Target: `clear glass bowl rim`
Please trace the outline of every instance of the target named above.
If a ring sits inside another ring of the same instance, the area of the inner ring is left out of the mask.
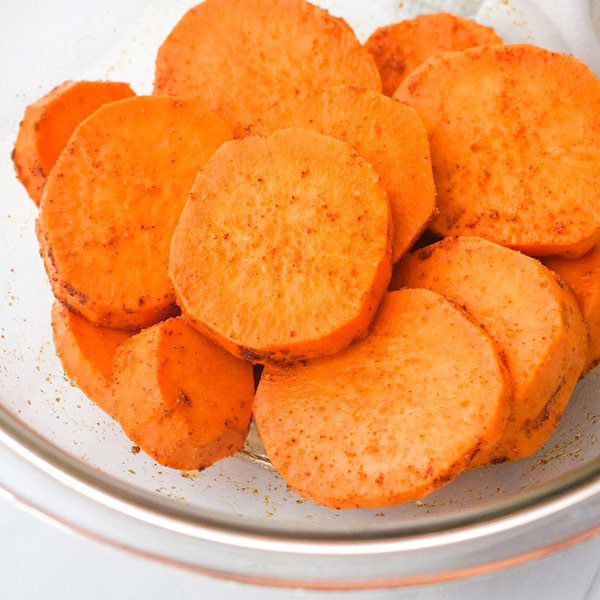
[[[164,518],[163,526],[177,531],[176,523],[186,524],[186,533],[202,539],[212,531],[227,533],[229,541],[244,546],[260,545],[257,540],[267,541],[271,545],[302,552],[306,551],[306,546],[324,549],[331,542],[338,553],[345,545],[354,547],[364,553],[366,545],[413,540],[436,534],[448,534],[469,529],[476,537],[478,527],[519,515],[529,522],[536,519],[535,508],[545,507],[544,513],[557,512],[566,508],[559,502],[574,494],[573,501],[566,500],[570,508],[574,508],[583,501],[600,500],[600,459],[595,459],[563,476],[507,499],[451,514],[433,515],[412,520],[405,525],[391,528],[384,533],[373,535],[358,530],[333,533],[307,529],[300,534],[295,534],[277,525],[261,526],[226,518],[216,511],[202,510],[162,498],[121,482],[92,468],[61,450],[50,442],[43,439],[0,406],[0,441],[48,474],[54,476],[61,473],[67,476],[63,483],[72,484],[80,491],[92,492],[96,499],[115,500],[119,503],[137,508],[141,518],[144,514]],[[577,492],[583,492],[584,499],[577,496]],[[589,523],[591,529],[600,523]]]

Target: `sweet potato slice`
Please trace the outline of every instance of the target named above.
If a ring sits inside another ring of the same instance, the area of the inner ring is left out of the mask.
[[[525,422],[514,435],[503,435],[498,443],[493,449],[493,455],[490,459],[490,452],[476,456],[469,467],[472,468],[490,463],[497,464],[514,459],[532,455],[548,440],[559,424],[563,413],[570,399],[576,380],[574,373],[569,373],[570,380],[565,379],[565,384],[560,386],[544,408],[536,418]]]
[[[457,51],[481,45],[501,44],[503,40],[490,28],[479,24],[471,20],[443,12],[422,15],[397,23],[380,27],[371,35],[364,45],[374,58],[382,80],[382,90],[385,95],[392,96],[406,76],[414,69],[436,53],[442,51]]]
[[[76,126],[94,111],[104,104],[135,95],[127,83],[97,81],[66,81],[26,108],[12,156],[17,176],[34,202],[39,205],[46,178]]]
[[[394,229],[392,248],[392,259],[395,263],[410,247],[423,231],[435,208],[435,188],[432,174],[427,133],[418,116],[413,110],[371,90],[362,89],[352,85],[344,85],[320,91],[297,93],[278,103],[264,113],[251,129],[252,133],[263,134],[287,127],[301,127],[345,141],[355,148],[376,170],[388,192]]]
[[[101,408],[112,416],[111,383],[112,364],[117,348],[131,336],[133,332],[93,325],[61,303],[57,301],[52,306],[52,324],[56,349],[66,374],[83,392]]]
[[[557,254],[577,257],[587,252],[600,239],[600,187],[597,182],[600,168],[600,83],[588,68],[571,56],[555,53],[529,45],[501,45],[474,48],[460,52],[443,54],[431,59],[413,71],[402,83],[394,97],[417,110],[428,130],[439,212],[429,226],[440,235],[476,235],[534,256]]]
[[[459,309],[432,291],[407,289],[385,295],[370,336],[333,356],[315,359],[284,367],[266,366],[255,397],[254,415],[269,458],[291,487],[305,497],[333,508],[381,507],[419,498],[448,482],[470,463],[474,456],[497,442],[504,428],[512,389],[510,378],[492,340]]]
[[[296,91],[352,83],[380,91],[381,81],[373,59],[361,45],[348,25],[342,20],[303,0],[206,0],[186,13],[159,49],[156,64],[154,93],[197,97],[234,127],[236,135],[242,135],[246,124],[250,124],[270,105]]]
[[[573,295],[538,261],[520,253],[476,237],[449,238],[411,254],[396,266],[390,288],[419,287],[434,290],[461,306],[487,331],[501,349],[514,380],[515,393],[501,448],[494,448],[477,456],[474,465],[523,457],[523,447],[538,449],[531,444],[520,444],[523,428],[535,421],[558,391],[570,396],[583,367],[587,350],[587,329]],[[537,436],[534,440],[540,444],[545,440]]]
[[[176,313],[175,298],[168,277],[168,259],[171,236],[198,170],[220,145],[231,138],[228,126],[198,101],[174,98],[137,96],[103,106],[78,126],[48,178],[41,203],[37,226],[42,253],[55,296],[95,323],[106,326],[135,329],[150,325]]]
[[[185,470],[202,469],[225,457],[232,455],[243,447],[250,422],[254,390],[252,365],[233,357],[187,325],[182,317],[176,317],[155,325],[130,338],[117,353],[113,369],[113,410],[128,437],[155,460],[165,466]]]
[[[333,353],[366,334],[391,275],[391,222],[387,194],[375,170],[346,143],[302,129],[289,128],[264,137],[254,136],[224,144],[200,171],[172,239],[170,273],[178,302],[190,324],[235,354],[253,362],[282,362]]]
[[[571,259],[554,256],[545,258],[543,262],[561,278],[572,290],[588,325],[590,336],[590,342],[586,365],[582,373],[583,376],[600,362],[600,247],[597,245],[583,257],[576,259]]]

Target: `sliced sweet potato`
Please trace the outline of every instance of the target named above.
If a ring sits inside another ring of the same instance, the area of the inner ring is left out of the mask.
[[[519,44],[479,47],[434,57],[413,71],[402,83],[394,97],[417,110],[428,130],[439,212],[429,226],[440,235],[476,235],[534,256],[558,254],[576,257],[585,254],[600,238],[600,187],[597,182],[600,169],[600,83],[589,69],[570,55],[559,54],[529,45]]]
[[[391,274],[391,222],[387,193],[373,167],[344,142],[299,128],[282,129],[266,137],[254,136],[224,144],[200,171],[171,242],[170,274],[178,301],[190,324],[235,354],[253,362],[283,362],[334,353],[367,333]]]
[[[133,335],[131,331],[95,326],[56,300],[52,308],[52,324],[56,349],[66,374],[83,392],[101,408],[112,416],[111,383],[112,364],[117,348]]]
[[[135,95],[127,83],[103,81],[66,81],[26,108],[12,156],[17,176],[34,202],[39,205],[46,178],[76,126],[94,111],[104,104]]]
[[[243,447],[250,423],[254,390],[252,365],[233,357],[187,325],[182,317],[176,317],[155,325],[130,338],[118,351],[113,365],[113,411],[128,437],[155,460],[165,466],[183,470],[202,469],[225,457],[232,455]]]
[[[503,435],[498,443],[493,449],[493,456],[490,451],[477,456],[469,467],[471,468],[490,463],[495,464],[518,458],[530,456],[536,452],[548,439],[556,429],[571,397],[572,390],[576,382],[575,375],[571,372],[548,402],[544,408],[536,418],[526,421],[514,435]]]
[[[578,259],[570,259],[556,256],[546,257],[543,261],[545,265],[556,273],[572,290],[588,325],[590,334],[590,342],[586,365],[582,373],[583,376],[600,362],[600,247],[597,245],[585,255]]]
[[[104,105],[78,126],[48,178],[44,191],[37,226],[42,254],[55,296],[94,323],[110,327],[138,329],[177,313],[174,294],[167,275],[170,239],[198,170],[220,145],[231,138],[228,126],[196,100],[138,96]]]
[[[473,464],[502,461],[521,457],[524,447],[536,449],[533,443],[522,444],[520,440],[527,434],[523,430],[537,419],[559,390],[569,398],[583,367],[587,351],[587,328],[573,296],[541,263],[520,253],[476,237],[449,238],[411,254],[396,265],[390,288],[421,287],[436,291],[464,308],[495,340],[502,351],[514,380],[515,393],[501,448],[493,448],[478,455]],[[545,440],[537,436],[534,442],[541,444]]]
[[[333,356],[310,360],[283,367],[266,366],[255,397],[254,415],[269,458],[291,487],[305,497],[333,508],[375,507],[386,506],[421,497],[454,478],[474,457],[496,443],[503,432],[512,390],[510,378],[491,338],[464,313],[438,294],[425,290],[407,289],[385,295],[370,336]]]
[[[380,27],[371,35],[364,45],[373,56],[381,77],[383,94],[393,96],[403,79],[414,69],[436,53],[442,51],[457,51],[485,44],[501,44],[502,40],[492,28],[481,25],[471,20],[443,12],[422,15],[397,23]]]
[[[381,81],[373,59],[361,45],[348,25],[342,19],[331,16],[324,10],[302,0],[206,0],[186,13],[159,49],[156,64],[154,93],[197,97],[234,127],[235,135],[242,136],[245,124],[250,124],[269,106],[295,91],[352,83],[380,91]]]
[[[288,127],[300,127],[345,141],[355,148],[376,170],[388,192],[394,229],[392,248],[392,259],[395,263],[410,247],[423,231],[435,208],[435,193],[426,131],[415,111],[374,91],[362,89],[352,85],[347,85],[295,94],[278,103],[264,113],[251,129],[253,133],[264,134]]]

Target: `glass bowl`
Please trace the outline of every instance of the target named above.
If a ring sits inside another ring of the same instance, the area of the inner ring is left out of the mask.
[[[151,92],[154,59],[158,46],[192,2],[98,0],[84,3],[67,0],[43,3],[26,0],[3,8],[0,39],[5,56],[17,57],[1,66],[6,91],[1,100],[0,151],[1,261],[0,350],[0,486],[9,495],[56,522],[129,551],[216,576],[272,585],[330,588],[382,587],[440,581],[511,565],[576,542],[600,530],[600,462],[597,442],[600,388],[599,371],[590,373],[577,387],[559,428],[536,455],[513,463],[471,470],[421,501],[384,509],[330,510],[299,498],[261,456],[260,440],[252,433],[245,451],[202,472],[181,473],[158,465],[132,445],[117,425],[67,381],[55,353],[50,328],[51,294],[39,255],[34,231],[35,207],[17,181],[8,159],[25,106],[65,79],[106,79],[130,81],[138,94]],[[551,11],[540,1],[355,1],[331,0],[318,3],[346,18],[363,41],[375,27],[442,8],[495,27],[506,42],[525,41],[577,55],[599,73],[600,46],[592,25],[599,19],[593,3],[556,1]]]

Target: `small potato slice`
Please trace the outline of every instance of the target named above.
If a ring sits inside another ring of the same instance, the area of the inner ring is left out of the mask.
[[[589,326],[590,340],[589,350],[586,364],[581,375],[583,376],[600,362],[600,246],[596,245],[585,255],[577,259],[571,259],[557,256],[547,257],[543,260],[544,264],[558,275],[572,290],[581,309],[586,322]]]
[[[183,470],[193,470],[205,468],[217,461],[233,454],[243,447],[250,423],[254,390],[252,365],[233,357],[187,325],[181,316],[160,323],[130,338],[118,351],[113,368],[113,411],[129,438],[161,465]]]
[[[155,96],[136,96],[102,106],[77,127],[51,172],[45,186],[37,223],[37,233],[43,259],[55,296],[94,324],[136,331],[179,313],[168,274],[169,249],[172,235],[198,170],[224,142],[231,139],[229,127],[198,100]]]
[[[94,325],[56,300],[52,308],[52,324],[56,349],[66,374],[83,392],[101,408],[112,416],[111,382],[112,364],[117,348],[132,336],[133,332]]]
[[[197,97],[232,126],[237,137],[244,135],[244,126],[250,124],[271,105],[295,91],[352,83],[379,91],[381,87],[381,81],[373,59],[344,20],[331,15],[321,8],[303,0],[206,0],[188,11],[176,25],[157,52],[154,94]]]
[[[127,83],[101,81],[66,81],[26,108],[12,156],[17,176],[36,205],[40,204],[42,191],[49,173],[77,125],[102,105],[135,95]]]
[[[418,16],[414,18],[378,28],[368,39],[364,46],[373,56],[382,80],[382,88],[385,95],[392,96],[406,76],[422,63],[439,51],[457,51],[486,44],[499,44],[503,42],[493,29],[464,18],[444,12],[438,12]]]

